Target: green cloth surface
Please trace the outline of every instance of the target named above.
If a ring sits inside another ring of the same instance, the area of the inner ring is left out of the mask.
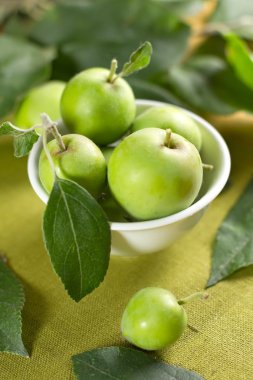
[[[208,278],[210,269],[211,245],[218,227],[228,211],[240,194],[253,173],[253,125],[239,125],[231,127],[223,127],[222,132],[229,146],[232,156],[232,167],[231,184],[210,206],[200,222],[186,235],[163,252],[129,259],[112,256],[108,273],[102,285],[90,295],[77,304],[68,297],[60,281],[53,271],[42,241],[41,224],[44,206],[32,189],[29,183],[26,170],[26,159],[13,159],[12,144],[9,138],[0,138],[0,248],[8,257],[10,266],[22,281],[25,289],[26,301],[23,313],[23,340],[32,358],[28,359],[9,354],[0,353],[0,380],[67,380],[74,379],[71,368],[71,355],[88,350],[113,345],[128,345],[120,336],[120,322],[123,310],[130,297],[139,289],[149,286],[156,286],[168,289],[178,297],[184,297],[204,288]],[[188,328],[181,339],[172,347],[156,353],[157,356],[169,363],[194,370],[208,380],[253,380],[253,266],[236,273],[227,280],[209,289],[210,298],[205,302],[195,301],[185,306],[189,317],[189,323],[200,331],[195,332]]]

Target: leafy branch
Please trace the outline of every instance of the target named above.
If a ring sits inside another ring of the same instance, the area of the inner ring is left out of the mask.
[[[43,234],[45,246],[49,255],[54,269],[61,279],[68,293],[74,300],[78,302],[86,295],[95,289],[103,280],[109,265],[111,235],[109,223],[105,214],[102,208],[92,196],[82,187],[73,181],[63,180],[58,178],[55,170],[53,161],[47,146],[47,135],[52,134],[56,139],[64,151],[65,147],[57,128],[57,123],[53,122],[46,114],[42,114],[42,129],[44,149],[51,165],[55,181],[45,212],[43,222]],[[15,126],[9,122],[4,122],[0,127],[0,135],[11,135],[14,139],[14,153],[16,157],[21,157],[28,154],[39,137],[36,132],[37,125],[27,130],[23,130]]]

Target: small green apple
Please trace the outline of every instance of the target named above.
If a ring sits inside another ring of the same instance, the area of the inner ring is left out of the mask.
[[[145,128],[152,128],[171,129],[171,131],[178,134],[182,136],[188,140],[195,145],[198,150],[201,148],[202,138],[200,130],[198,125],[185,111],[178,108],[170,105],[164,106],[152,107],[145,111],[136,118],[133,124],[132,129],[133,132]]]
[[[104,156],[98,147],[89,139],[84,136],[75,134],[70,134],[61,136],[66,149],[63,152],[55,139],[49,142],[47,146],[52,158],[55,167],[56,173],[59,178],[72,180],[78,183],[88,190],[95,197],[99,196],[106,184],[106,164]],[[54,180],[52,170],[44,150],[42,150],[39,161],[39,175],[42,185],[49,194],[52,189]]]
[[[25,129],[41,124],[41,114],[46,113],[51,119],[56,120],[60,119],[60,102],[61,96],[65,87],[65,83],[60,81],[52,81],[43,84],[34,88],[30,90],[22,101],[17,110],[14,116],[14,124],[21,128]]]
[[[135,99],[132,89],[125,80],[119,77],[112,81],[110,79],[110,70],[102,68],[91,68],[79,73],[68,82],[61,98],[61,112],[64,122],[71,132],[81,134],[86,136],[93,140],[97,145],[107,145],[117,140],[128,130],[134,119],[136,111]]]
[[[124,311],[121,323],[121,327],[122,335],[131,343],[142,349],[149,350],[158,350],[172,344],[181,336],[187,325],[187,316],[185,310],[178,302],[175,296],[170,292],[164,289],[153,287],[148,287],[139,291],[131,298]]]
[[[138,220],[146,220],[159,218],[167,216],[187,208],[194,200],[198,194],[202,183],[203,171],[201,159],[198,151],[194,145],[181,136],[158,128],[146,128],[133,133],[125,138],[115,149],[109,161],[108,168],[108,180],[110,189],[113,195],[120,205],[133,217]]]

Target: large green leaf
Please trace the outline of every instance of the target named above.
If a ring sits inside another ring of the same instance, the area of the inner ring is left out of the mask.
[[[47,79],[50,74],[50,62],[53,58],[52,51],[41,49],[30,43],[5,35],[1,35],[0,38],[0,115],[1,118],[12,110],[16,102],[17,98],[23,95],[27,89]]]
[[[215,284],[219,281],[227,277],[239,269],[253,264],[253,183],[253,179],[251,181],[237,203],[235,205],[230,211],[220,227],[216,236],[213,249],[212,266],[211,274],[207,286],[211,286]]]
[[[211,80],[215,73],[222,71],[224,66],[222,61],[215,57],[198,57],[180,66],[176,66],[169,71],[168,83],[173,92],[181,98],[192,107],[198,110],[213,112],[214,113],[230,113],[234,111],[229,105],[218,98],[210,84]]]
[[[219,36],[215,36],[210,38],[197,50],[193,56],[184,63],[173,67],[169,70],[169,74],[163,85],[176,97],[180,99],[191,108],[197,111],[214,113],[219,114],[229,114],[241,110],[253,112],[253,90],[241,80],[234,68],[227,62],[225,53],[226,43],[223,37]]]
[[[45,244],[55,270],[60,277],[68,293],[74,300],[78,302],[86,295],[95,289],[103,280],[108,267],[110,254],[110,227],[104,212],[102,208],[88,192],[84,188],[72,181],[57,179],[50,196],[44,216],[43,228]]]
[[[227,58],[229,62],[234,69],[236,73],[243,83],[244,83],[252,89],[253,89],[253,62],[251,56],[251,52],[247,46],[239,37],[234,34],[227,34],[223,36],[227,42],[226,51]]]
[[[87,67],[94,66],[108,67],[112,58],[116,57],[121,65],[127,61],[130,52],[134,50],[141,42],[150,41],[154,49],[154,54],[149,68],[143,71],[142,76],[146,76],[161,70],[167,70],[168,66],[178,63],[185,52],[190,31],[189,27],[170,11],[170,5],[166,1],[118,0],[93,0],[82,2],[70,2],[58,4],[47,12],[44,16],[34,27],[31,37],[42,44],[58,46],[61,56],[65,61],[65,70],[72,74],[71,70],[81,70]],[[57,72],[57,67],[62,65],[62,61],[55,60],[55,72]]]
[[[253,91],[241,82],[233,71],[229,67],[224,60],[214,56],[196,56],[183,65],[172,68],[169,73],[168,82],[169,90],[181,99],[192,108],[198,111],[206,111],[219,114],[228,114],[243,109],[253,112]]]
[[[115,379],[116,380],[199,380],[204,380],[201,376],[191,371],[164,363],[153,358],[148,354],[141,351],[123,347],[109,347],[105,348],[101,348],[79,354],[72,357],[74,372],[77,380],[86,380],[90,379],[103,380]]]
[[[23,308],[25,297],[23,288],[21,283],[3,261],[0,257],[0,351],[5,352],[12,353],[27,357],[29,356],[23,344],[21,335],[22,333],[22,325],[21,312]]]
[[[182,106],[186,106],[186,104],[173,93],[168,89],[164,87],[161,85],[151,82],[133,77],[128,79],[128,81],[133,88],[134,89],[134,93],[136,98],[150,99],[155,100],[171,103]]]

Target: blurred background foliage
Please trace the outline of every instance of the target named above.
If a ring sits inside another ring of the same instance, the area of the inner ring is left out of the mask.
[[[0,117],[4,117],[12,112],[29,88],[50,79],[58,79],[67,80],[76,73],[90,66],[100,66],[109,67],[111,59],[115,56],[119,61],[120,66],[126,61],[130,53],[147,39],[152,43],[154,51],[151,64],[148,68],[129,79],[137,97],[161,100],[183,106],[203,115],[208,113],[226,115],[241,110],[253,113],[253,65],[251,49],[253,38],[253,2],[249,0],[144,0],[60,0],[56,1],[44,0],[1,0],[0,5]]]

